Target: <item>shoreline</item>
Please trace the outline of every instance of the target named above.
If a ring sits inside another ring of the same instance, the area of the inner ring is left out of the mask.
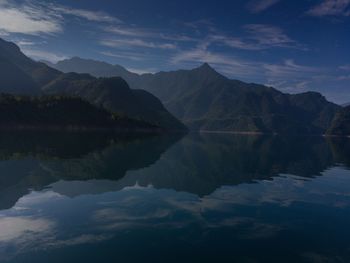
[[[251,132],[245,131],[247,132],[241,131],[219,131],[201,130],[197,130],[199,131],[194,130],[190,132],[202,134],[200,133],[207,134],[223,134],[242,135],[246,135],[265,136],[294,136],[313,137],[322,137],[327,138],[331,137],[346,138],[350,138],[350,135],[341,135],[321,134],[289,134],[271,133],[255,132]]]

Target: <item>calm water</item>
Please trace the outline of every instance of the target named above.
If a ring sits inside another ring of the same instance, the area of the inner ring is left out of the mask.
[[[315,137],[268,137],[225,135],[190,135],[183,137],[118,137],[108,134],[100,135],[88,134],[2,134],[0,138],[0,262],[168,262],[350,262],[350,154],[350,139],[327,139]]]

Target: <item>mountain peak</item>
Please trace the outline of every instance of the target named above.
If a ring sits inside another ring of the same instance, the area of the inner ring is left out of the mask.
[[[213,78],[213,76],[217,77],[221,76],[221,77],[223,76],[219,73],[212,67],[207,63],[203,63],[200,67],[194,69],[194,71],[195,71],[208,76],[212,76]]]
[[[215,70],[206,62],[202,64],[199,68],[200,69],[211,70]]]
[[[201,71],[203,72],[210,73],[220,74],[215,70],[215,69],[206,62],[204,63],[196,69]]]

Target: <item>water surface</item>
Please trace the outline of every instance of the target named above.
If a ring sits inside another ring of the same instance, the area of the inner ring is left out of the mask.
[[[0,262],[235,262],[350,262],[350,141],[346,139],[311,137],[252,136],[211,134],[179,136],[121,136],[89,133],[37,134],[20,133],[16,134],[3,134],[0,138]]]

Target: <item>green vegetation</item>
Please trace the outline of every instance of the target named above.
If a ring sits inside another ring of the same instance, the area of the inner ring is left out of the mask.
[[[157,131],[158,127],[143,121],[133,119],[113,114],[102,108],[98,108],[80,98],[76,98],[63,96],[50,96],[34,97],[4,94],[0,94],[0,129],[79,129],[88,129],[100,130],[111,129],[121,131],[134,130]]]
[[[333,120],[331,125],[327,132],[327,134],[331,135],[346,136],[350,136],[350,106],[348,106],[343,108],[335,115],[334,120]]]

